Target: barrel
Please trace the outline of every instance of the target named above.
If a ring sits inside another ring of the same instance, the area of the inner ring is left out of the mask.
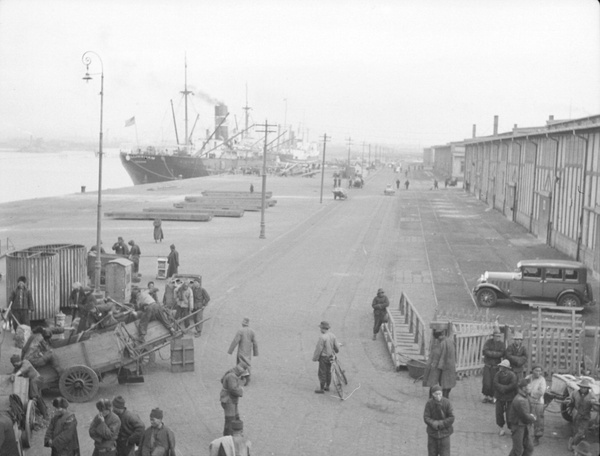
[[[58,254],[59,270],[59,294],[61,307],[67,307],[73,283],[78,282],[83,285],[87,285],[87,250],[85,246],[76,244],[50,244],[31,247],[27,250],[34,251],[53,252]]]
[[[53,319],[60,307],[59,272],[59,253],[27,249],[10,252],[6,256],[7,279],[6,283],[7,305],[10,301],[10,295],[16,289],[18,278],[24,275],[27,279],[27,287],[32,294],[34,311],[30,318],[32,320]]]

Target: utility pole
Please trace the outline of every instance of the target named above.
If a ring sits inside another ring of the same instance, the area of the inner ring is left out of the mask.
[[[267,137],[268,133],[274,132],[274,130],[269,130],[269,127],[274,127],[277,125],[269,125],[265,119],[264,130],[265,131],[257,130],[257,132],[265,134],[263,154],[262,182],[261,203],[261,213],[260,232],[259,239],[265,239],[265,218],[266,196],[266,174],[267,152]]]
[[[332,138],[328,138],[326,133],[325,133],[322,140],[323,140],[323,154],[321,170],[321,181],[320,200],[321,205],[323,200],[324,176],[325,164],[326,147],[326,143]]]
[[[350,136],[347,138],[348,152],[347,169],[349,173],[350,163],[350,157],[352,141]],[[351,176],[347,176],[348,178]]]
[[[369,166],[371,166],[371,144],[369,144],[369,157],[368,162],[369,160]]]
[[[363,141],[362,144],[362,152],[361,163],[361,167],[364,175],[365,168],[364,161],[365,145],[365,141]]]

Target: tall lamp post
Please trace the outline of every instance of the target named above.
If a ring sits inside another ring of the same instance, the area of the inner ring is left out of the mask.
[[[96,256],[94,282],[94,293],[99,295],[100,291],[101,268],[101,218],[102,196],[102,171],[103,149],[103,89],[104,79],[103,62],[99,55],[93,51],[86,51],[82,57],[82,61],[86,68],[86,72],[83,78],[87,83],[93,79],[89,72],[89,67],[95,57],[100,63],[100,98],[100,120],[99,143],[99,159],[98,182],[97,222],[96,252]],[[99,73],[92,73],[96,75]]]

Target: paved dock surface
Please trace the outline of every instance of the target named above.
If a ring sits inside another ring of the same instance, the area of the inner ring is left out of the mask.
[[[178,455],[206,455],[209,442],[223,432],[223,412],[219,403],[220,379],[236,360],[226,352],[244,316],[258,335],[260,357],[253,358],[253,377],[240,402],[241,415],[256,455],[424,455],[427,439],[422,417],[428,391],[410,378],[406,371],[396,372],[381,336],[373,342],[371,301],[378,288],[384,288],[393,306],[397,305],[401,292],[406,293],[427,321],[436,311],[476,312],[470,290],[484,270],[510,270],[523,258],[567,258],[458,188],[431,190],[433,178],[427,171],[410,172],[410,189],[399,188],[394,196],[384,196],[383,189],[399,175],[385,168],[367,176],[364,189],[348,189],[348,200],[332,200],[332,177],[326,175],[323,203],[319,203],[321,178],[268,178],[268,188],[279,203],[266,211],[265,239],[260,239],[260,213],[248,212],[241,219],[215,218],[208,223],[163,222],[164,242],[156,244],[152,238],[152,222],[102,219],[102,238],[107,252],[119,236],[135,240],[142,250],[141,264],[142,284],[155,278],[158,257],[166,257],[173,242],[180,253],[180,273],[199,273],[212,298],[202,336],[195,340],[195,372],[171,374],[168,347],[159,353],[143,384],[119,385],[112,374],[103,379],[98,397],[124,396],[128,408],[138,413],[148,425],[150,409],[158,406],[165,411],[164,422],[176,432]],[[90,193],[0,205],[0,239],[9,238],[19,250],[33,245],[62,243],[95,244],[96,194]],[[456,417],[452,442],[453,454],[497,456],[510,453],[510,436],[498,437],[493,405],[481,404],[481,376],[461,380],[450,394]],[[103,192],[103,212],[177,203],[203,190],[247,190],[252,182],[260,194],[260,178],[245,176],[215,176]],[[317,385],[317,364],[311,361],[321,319],[329,321],[343,347],[340,356],[349,380],[346,401],[312,392]],[[546,415],[546,433],[535,454],[565,456],[568,427],[552,403]],[[91,454],[93,444],[86,431],[95,413],[94,402],[71,405],[78,418],[82,454]],[[493,309],[503,322],[514,323],[529,318],[531,310],[510,304]],[[8,336],[2,347],[0,366],[7,373],[10,354],[17,352]],[[28,455],[43,454],[43,431],[38,431]],[[599,321],[596,309],[585,314],[586,321]],[[4,306],[5,290],[0,289],[0,304]]]

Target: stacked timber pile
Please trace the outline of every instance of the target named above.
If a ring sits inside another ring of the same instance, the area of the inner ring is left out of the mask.
[[[260,211],[262,203],[261,195],[256,193],[233,191],[205,191],[200,195],[186,196],[183,202],[174,203],[172,207],[147,207],[140,211],[128,211],[106,212],[105,216],[117,219],[142,220],[152,220],[156,219],[176,221],[210,221],[214,217],[242,217],[245,211]],[[272,192],[266,192],[265,207],[272,207],[278,202],[272,198]]]

